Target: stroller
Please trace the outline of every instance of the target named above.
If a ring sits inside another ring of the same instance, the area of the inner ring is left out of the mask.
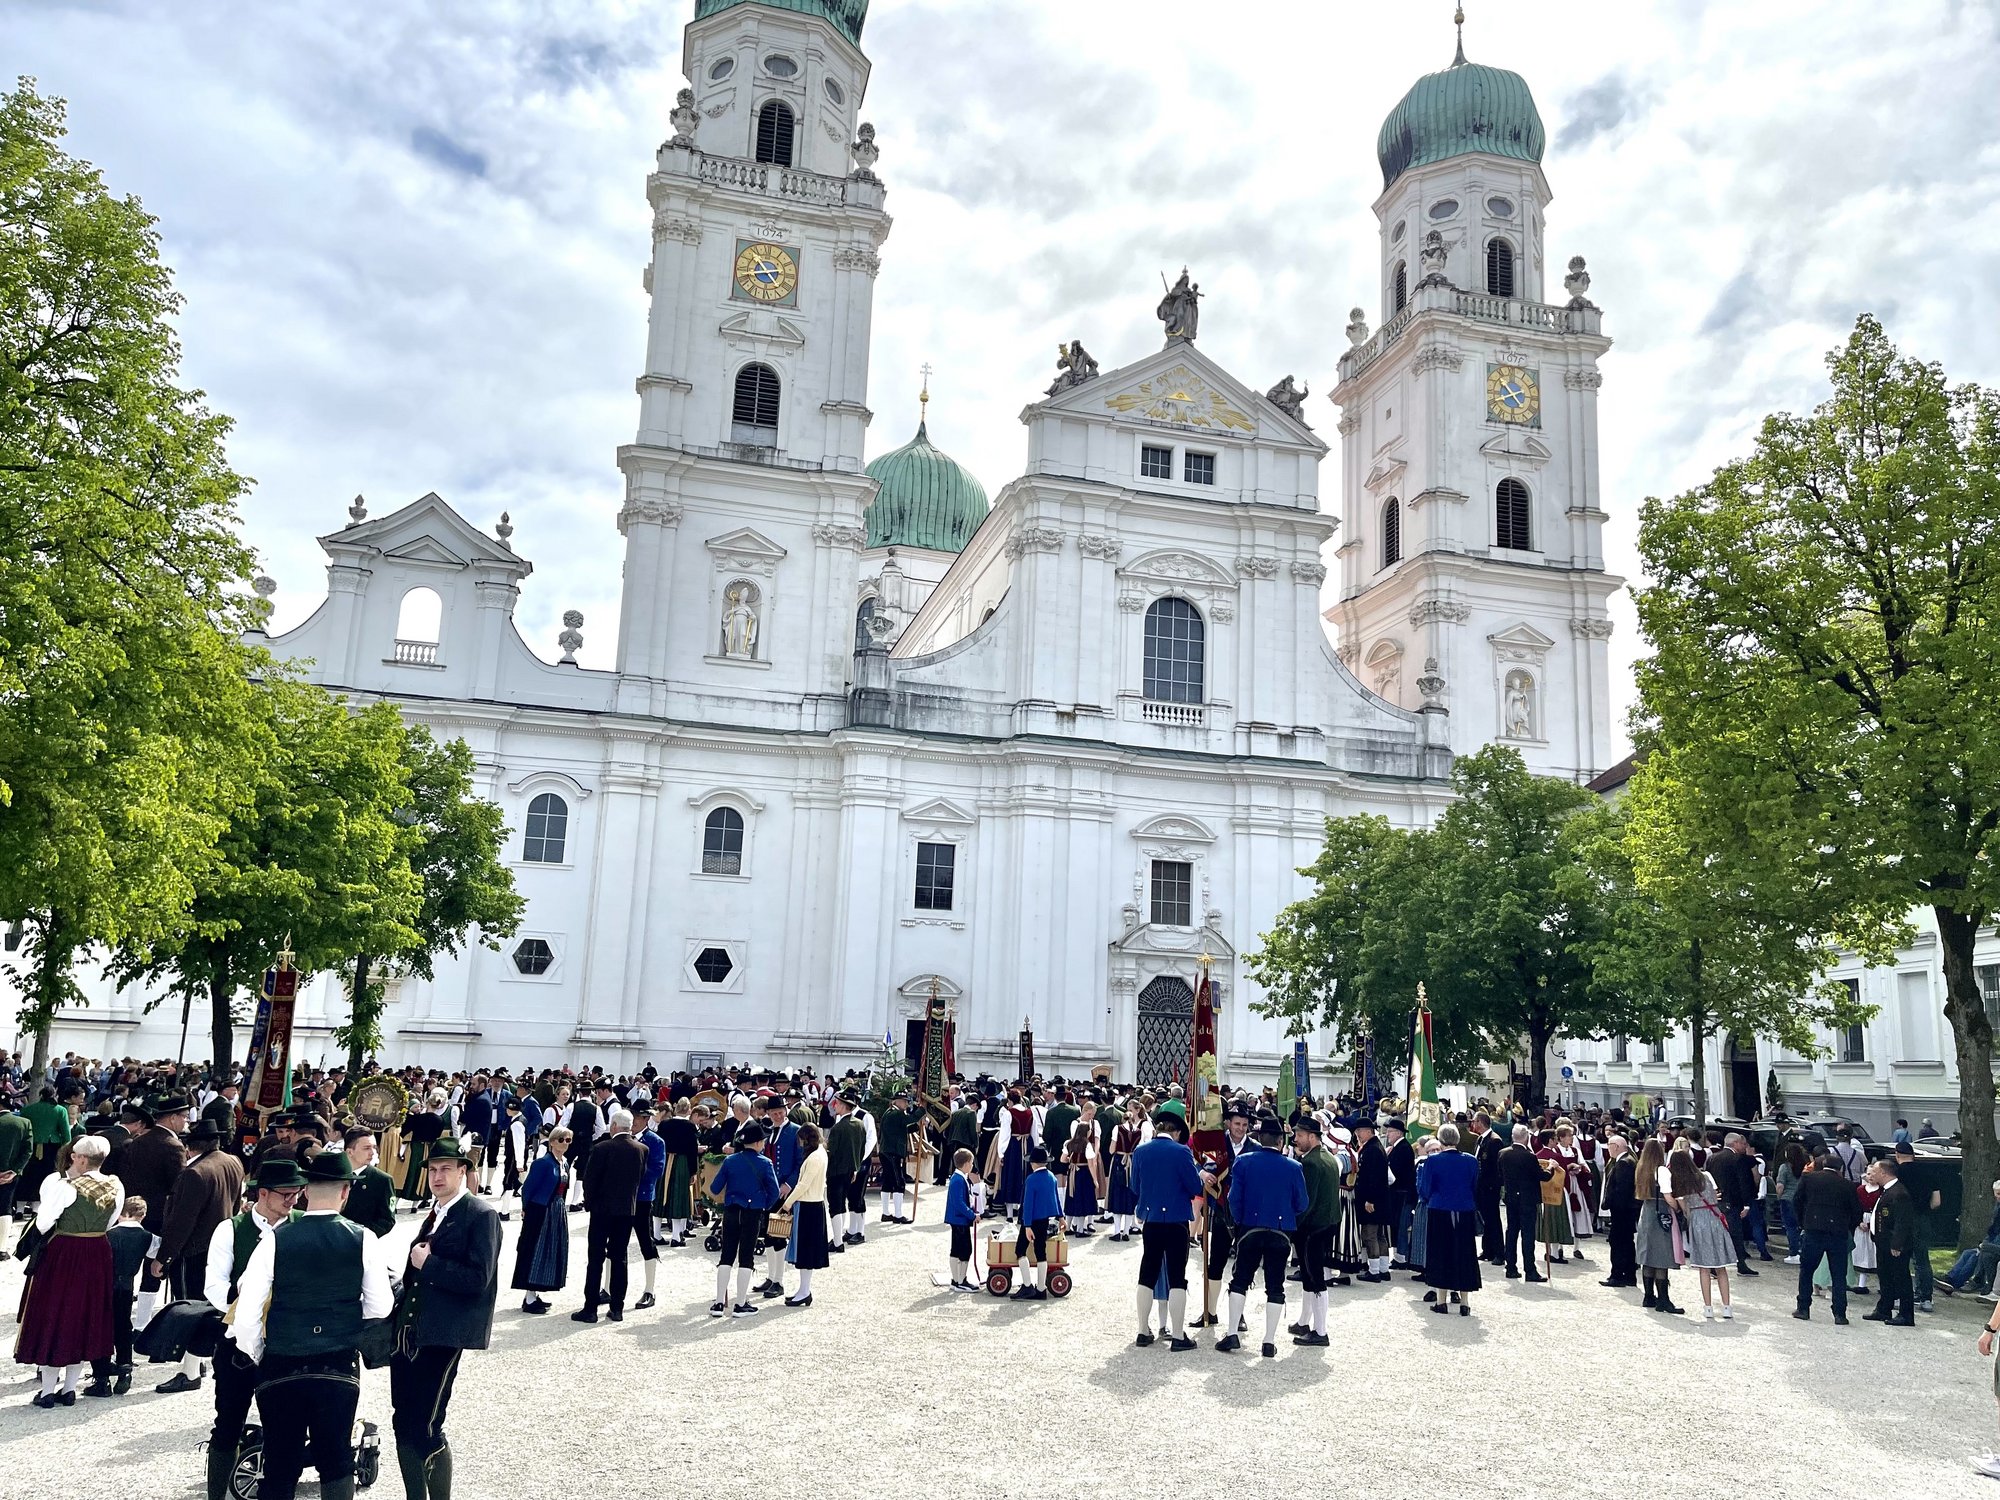
[[[263,1470],[263,1433],[260,1425],[252,1423],[245,1426],[238,1448],[236,1463],[231,1475],[229,1493],[236,1500],[256,1500]],[[376,1482],[380,1471],[380,1442],[376,1423],[358,1419],[355,1429],[355,1456],[354,1483],[357,1490],[369,1488]]]

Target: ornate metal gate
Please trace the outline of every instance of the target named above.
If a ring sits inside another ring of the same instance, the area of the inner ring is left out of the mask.
[[[1137,998],[1136,1081],[1144,1086],[1166,1085],[1177,1072],[1185,1076],[1191,1052],[1194,1020],[1194,992],[1186,982],[1173,976],[1161,976],[1149,983]]]

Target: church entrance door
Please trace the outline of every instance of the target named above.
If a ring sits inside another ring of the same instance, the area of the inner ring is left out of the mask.
[[[1176,1074],[1185,1075],[1191,1055],[1194,1018],[1194,992],[1184,980],[1171,976],[1157,977],[1137,996],[1136,1083],[1152,1087],[1168,1084]]]

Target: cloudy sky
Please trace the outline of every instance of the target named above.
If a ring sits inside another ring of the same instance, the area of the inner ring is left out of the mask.
[[[643,179],[668,126],[690,0],[400,0],[375,4],[253,0],[0,0],[6,64],[70,101],[71,147],[154,212],[183,293],[186,375],[236,420],[235,464],[258,481],[245,513],[289,626],[321,597],[323,558],[314,543],[360,491],[378,516],[433,488],[482,526],[511,511],[515,546],[536,563],[516,617],[530,644],[552,659],[562,609],[584,611],[587,664],[611,661],[620,560],[614,451],[636,424],[650,219]],[[1320,429],[1350,306],[1375,307],[1375,132],[1410,81],[1451,61],[1450,0],[1209,0],[875,0],[865,38],[876,71],[863,114],[877,125],[894,226],[877,286],[870,456],[908,439],[922,363],[935,365],[932,436],[997,492],[1024,454],[1017,412],[1047,384],[1056,341],[1080,336],[1108,369],[1157,347],[1158,274],[1190,263],[1204,288],[1202,347],[1259,388],[1290,371],[1311,384]],[[1964,379],[2000,382],[2000,30],[1995,0],[1626,1],[1587,7],[1469,0],[1468,55],[1524,74],[1549,128],[1550,265],[1585,254],[1613,337],[1600,410],[1612,567],[1633,574],[1637,502],[1693,482],[1744,448],[1762,413],[1819,399],[1822,355],[1864,309],[1880,314],[1899,343]],[[1629,602],[1619,600],[1619,660],[1637,652]]]

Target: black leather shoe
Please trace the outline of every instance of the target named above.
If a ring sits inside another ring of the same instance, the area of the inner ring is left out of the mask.
[[[200,1377],[190,1378],[184,1373],[178,1373],[154,1389],[157,1394],[176,1394],[200,1389],[203,1383]]]
[[[1241,1349],[1241,1340],[1233,1333],[1217,1341],[1214,1347],[1217,1352],[1235,1352]]]
[[[1790,1314],[1794,1319],[1802,1321],[1810,1321],[1810,1310],[1795,1310]],[[1835,1319],[1836,1323],[1844,1324],[1847,1320],[1842,1316]]]
[[[1155,1341],[1154,1335],[1149,1332],[1143,1332],[1136,1336],[1135,1342],[1138,1347],[1150,1347]]]
[[[130,1393],[132,1378],[129,1368],[120,1371],[114,1382],[112,1394],[120,1396]]]
[[[57,1404],[67,1407],[72,1407],[76,1404],[77,1394],[74,1390],[64,1390],[57,1394],[55,1399]]]
[[[84,1393],[87,1397],[98,1398],[110,1398],[114,1393],[113,1386],[108,1380],[94,1380],[85,1388]]]
[[[1277,1353],[1276,1344],[1267,1342],[1261,1345],[1260,1354],[1265,1358],[1275,1358]]]
[[[1835,1315],[1832,1322],[1837,1326],[1849,1326],[1849,1319],[1844,1315]],[[1803,1317],[1804,1315],[1795,1313],[1794,1316]]]
[[[1296,1335],[1292,1340],[1294,1344],[1304,1347],[1328,1347],[1331,1339],[1328,1335],[1309,1332],[1302,1335]]]
[[[57,1403],[56,1394],[52,1393],[38,1393],[31,1398],[31,1404],[40,1409],[53,1409]]]
[[[1758,1277],[1761,1273],[1746,1264],[1740,1264],[1736,1271],[1740,1276],[1749,1277]]]
[[[572,1321],[594,1324],[598,1321],[598,1315],[594,1308],[586,1308],[571,1314]]]
[[[609,1322],[618,1323],[624,1321],[624,1312],[621,1307],[613,1306],[608,1311],[606,1315]]]
[[[1171,1352],[1186,1352],[1197,1347],[1196,1341],[1190,1338],[1182,1337],[1175,1337],[1170,1339],[1168,1346]]]
[[[655,1295],[651,1292],[644,1292],[634,1305],[633,1311],[641,1311],[650,1309],[656,1305]]]

